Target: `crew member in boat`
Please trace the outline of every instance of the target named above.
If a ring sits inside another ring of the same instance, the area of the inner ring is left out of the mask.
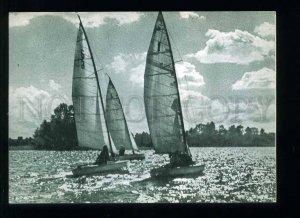
[[[125,147],[124,146],[120,146],[119,152],[119,156],[124,156],[125,152]]]
[[[106,164],[107,164],[107,162],[109,159],[109,153],[107,145],[104,145],[102,150],[100,154],[98,156],[95,162],[95,164],[99,165]]]

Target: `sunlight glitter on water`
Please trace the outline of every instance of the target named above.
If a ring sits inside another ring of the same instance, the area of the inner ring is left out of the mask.
[[[142,151],[146,157],[144,161],[133,161],[129,163],[129,174],[112,174],[77,177],[70,177],[72,169],[78,164],[86,162],[93,162],[96,158],[98,151],[9,151],[9,203],[82,203],[86,202],[97,203],[131,202],[135,203],[152,202],[276,202],[276,171],[275,148],[190,148],[196,163],[205,164],[204,174],[196,178],[172,178],[164,180],[150,179],[150,169],[169,163],[168,155],[157,155],[151,150]]]

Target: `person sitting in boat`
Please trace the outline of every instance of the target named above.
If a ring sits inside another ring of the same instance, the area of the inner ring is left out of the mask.
[[[185,153],[179,152],[178,151],[174,153],[169,155],[170,157],[170,165],[173,167],[184,166],[188,166],[194,163],[190,155],[189,155]]]
[[[124,146],[120,146],[119,152],[119,156],[124,156],[125,152],[125,147]]]
[[[98,156],[95,163],[96,164],[98,165],[107,164],[108,159],[109,161],[109,156],[108,147],[105,145],[104,145],[102,150],[100,154]]]

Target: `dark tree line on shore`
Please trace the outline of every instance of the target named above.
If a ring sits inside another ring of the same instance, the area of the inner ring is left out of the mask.
[[[241,146],[248,147],[264,147],[275,146],[275,133],[266,133],[264,129],[260,129],[253,127],[252,128],[248,127],[244,128],[241,124],[236,126],[234,124],[227,129],[221,124],[217,130],[214,123],[215,122],[211,122],[206,124],[199,124],[194,128],[192,128],[186,132],[187,139],[189,146],[196,147],[205,147],[209,146],[214,147],[230,147],[232,146],[237,147]]]
[[[54,109],[54,114],[51,115],[50,121],[44,120],[40,126],[40,127],[35,130],[33,137],[33,141],[35,149],[56,150],[66,150],[79,149],[76,130],[74,115],[74,109],[72,105],[68,105],[63,103]]]
[[[45,120],[41,123],[40,127],[35,130],[33,137],[26,138],[18,137],[18,139],[13,139],[9,138],[8,142],[10,146],[33,145],[35,149],[50,150],[78,150],[85,149],[78,146],[78,144],[74,114],[74,109],[72,105],[68,105],[63,103],[56,107],[49,121]],[[192,147],[228,147],[233,146],[237,147],[242,146],[246,146],[250,147],[257,146],[264,147],[271,146],[275,146],[275,133],[267,133],[262,129],[246,127],[245,130],[242,125],[232,125],[227,129],[221,124],[217,130],[214,121],[206,124],[199,124],[194,128],[189,129],[186,134],[188,144]],[[154,148],[149,133],[144,132],[142,133],[136,133],[134,138],[138,147],[143,147]]]
[[[22,146],[33,145],[33,138],[31,137],[27,137],[23,139],[23,137],[19,137],[16,139],[9,138],[8,141],[9,146]]]
[[[264,147],[275,146],[275,133],[266,133],[264,129],[260,129],[253,127],[252,128],[248,127],[245,128],[241,125],[232,125],[227,129],[221,124],[217,130],[213,121],[206,124],[199,124],[194,128],[189,129],[186,133],[187,141],[189,146],[194,147],[241,147],[239,146],[248,147]],[[142,133],[136,133],[135,140],[138,146],[147,147],[153,147],[150,135],[149,133],[144,132]]]

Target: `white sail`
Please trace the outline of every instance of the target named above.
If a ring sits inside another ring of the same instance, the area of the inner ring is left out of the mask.
[[[117,91],[114,86],[110,78],[109,80],[106,98],[106,111],[108,126],[109,131],[117,149],[120,149],[121,146],[123,146],[128,150],[134,149],[137,150],[137,146],[132,143],[136,143],[131,139],[126,120],[124,114],[121,102],[118,95]]]
[[[139,151],[139,148],[138,148],[135,140],[131,132],[130,137],[132,144],[132,148],[137,151]]]
[[[100,115],[104,113],[103,112],[102,110],[102,113],[100,114],[100,108],[102,108],[100,102],[99,104],[99,99],[97,94],[97,105],[96,103],[97,107],[96,114],[100,116],[97,116],[96,123],[97,127],[96,130],[99,134],[103,135],[103,128],[105,128],[106,127],[101,124],[105,123],[104,117],[105,118],[103,115],[102,116]],[[114,144],[114,142],[111,137],[111,134],[110,137],[111,146],[108,146],[109,144],[108,138],[104,138],[105,143],[108,147],[110,152],[117,153],[117,150]],[[107,137],[107,134],[106,135]]]
[[[160,12],[157,18],[147,55],[146,65],[144,79],[144,98],[146,114],[147,119],[153,145],[157,153],[165,153],[184,152],[190,154],[189,149],[186,143],[184,132],[183,120],[176,74],[172,52],[168,34],[162,13]]]
[[[110,149],[110,146],[108,146],[110,151],[111,153],[111,151],[115,154],[119,151],[117,150],[114,142],[111,136],[111,133],[110,135],[111,147]],[[107,143],[106,145],[108,145]]]
[[[105,124],[105,120],[103,108],[99,103],[99,90],[96,77],[96,72],[92,58],[92,56],[81,22],[80,23],[77,37],[73,73],[72,94],[72,98],[75,114],[75,118],[76,128],[79,146],[97,149],[102,149],[104,144],[109,145],[108,132]]]

